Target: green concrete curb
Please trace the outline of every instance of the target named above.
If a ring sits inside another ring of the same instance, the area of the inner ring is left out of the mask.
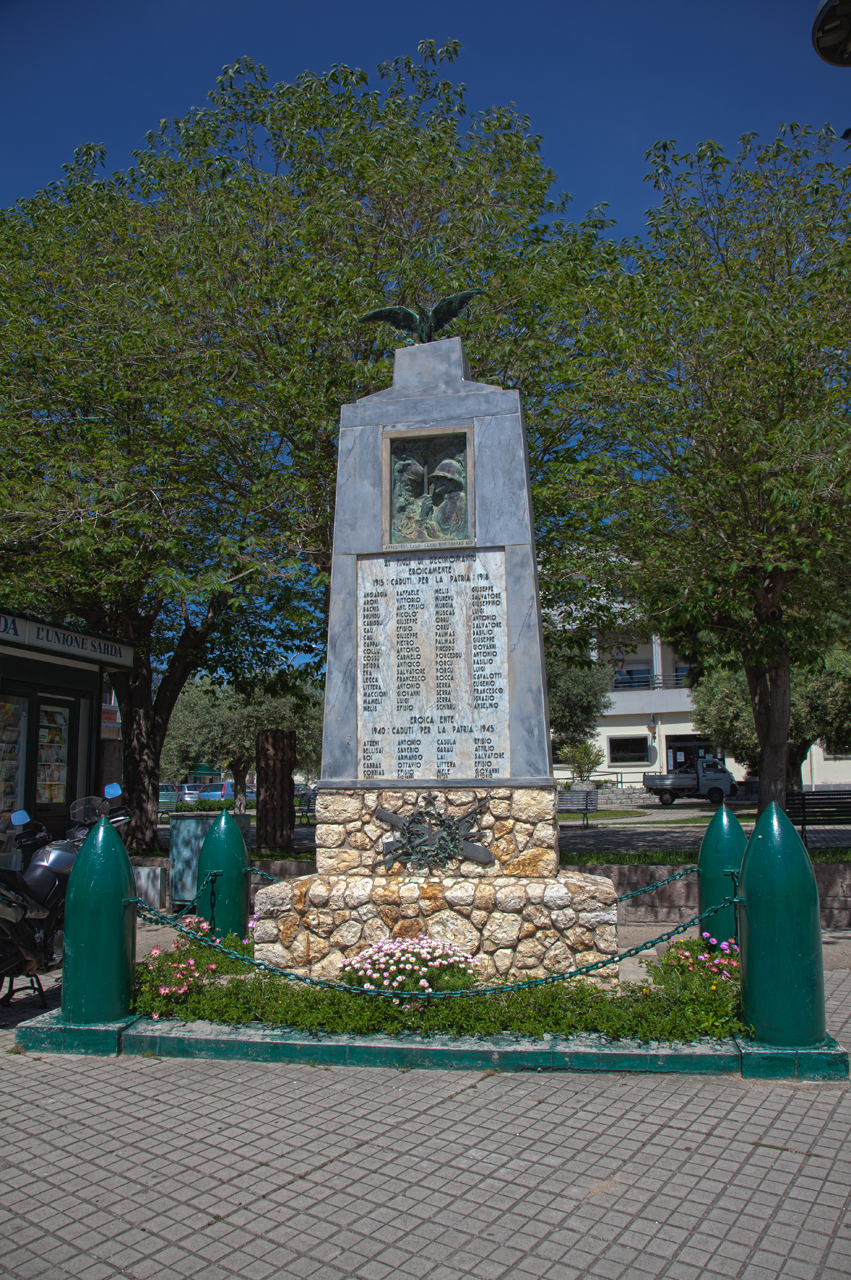
[[[39,1016],[17,1028],[16,1043],[26,1051],[106,1055],[114,1054],[327,1065],[459,1070],[679,1073],[744,1076],[748,1078],[822,1080],[849,1079],[849,1054],[830,1038],[814,1049],[782,1049],[733,1040],[704,1039],[690,1044],[641,1043],[633,1040],[608,1041],[603,1035],[547,1036],[537,1039],[500,1035],[487,1038],[459,1037],[309,1035],[305,1033],[254,1024],[231,1026],[198,1021],[189,1023],[140,1017],[104,1025],[72,1026],[62,1021],[60,1010]]]
[[[785,1048],[754,1041],[736,1041],[741,1054],[742,1074],[743,1078],[819,1080],[845,1080],[849,1078],[849,1053],[831,1037],[827,1036],[822,1043],[811,1048]]]
[[[61,1008],[36,1017],[18,1027],[15,1038],[16,1045],[28,1051],[101,1055],[114,1055],[122,1052],[122,1037],[124,1032],[138,1020],[134,1015],[115,1022],[78,1025],[63,1022]]]

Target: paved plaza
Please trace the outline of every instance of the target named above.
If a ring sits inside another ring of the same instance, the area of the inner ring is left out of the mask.
[[[506,1074],[296,1066],[135,1058],[54,1057],[0,1052],[5,1136],[0,1152],[0,1276],[9,1280],[111,1279],[151,1280],[313,1277],[318,1280],[551,1278],[555,1280],[697,1280],[703,1278],[846,1280],[851,1276],[851,1086],[625,1074]],[[827,968],[828,1028],[845,1044],[851,1034],[851,969]],[[36,1001],[24,994],[0,1018],[0,1050],[12,1047],[15,1023],[38,1012]],[[824,940],[827,963],[847,962],[848,942],[834,934]],[[59,1002],[56,982],[47,991],[51,1008]]]

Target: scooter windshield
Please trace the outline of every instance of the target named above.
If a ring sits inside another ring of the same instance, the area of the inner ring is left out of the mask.
[[[70,807],[70,817],[72,822],[85,824],[97,822],[104,802],[100,796],[90,796],[77,799]]]

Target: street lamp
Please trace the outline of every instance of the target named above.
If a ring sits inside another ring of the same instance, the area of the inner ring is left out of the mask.
[[[812,41],[814,49],[821,58],[831,65],[841,67],[851,67],[851,0],[820,0],[812,30]]]

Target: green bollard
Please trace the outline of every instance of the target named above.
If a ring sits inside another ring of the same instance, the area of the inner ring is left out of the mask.
[[[759,819],[749,840],[742,866],[739,890],[740,955],[744,1020],[753,1026],[755,1040],[774,1046],[805,1047],[822,1043],[826,1035],[823,961],[818,892],[811,860],[793,825],[773,802]]]
[[[249,915],[250,887],[247,869],[249,865],[248,851],[239,828],[228,811],[224,810],[213,824],[205,839],[199,855],[197,883],[200,887],[209,873],[215,871],[220,872],[212,884],[205,887],[197,899],[196,914],[209,921],[216,936],[221,937],[233,932],[241,939],[246,936]]]
[[[698,859],[698,889],[699,913],[703,913],[725,899],[736,896],[736,878],[726,873],[733,871],[738,877],[747,843],[747,839],[738,818],[723,804],[713,817],[701,842]],[[737,934],[735,906],[729,906],[717,912],[700,925],[701,931],[707,931],[720,942],[735,938]]]
[[[87,836],[76,858],[70,875],[65,908],[65,933],[62,990],[62,1020],[70,1024],[110,1023],[130,1016],[135,958],[136,912],[134,905],[126,905],[126,900],[136,897],[134,874],[126,848],[116,831],[104,816]]]

